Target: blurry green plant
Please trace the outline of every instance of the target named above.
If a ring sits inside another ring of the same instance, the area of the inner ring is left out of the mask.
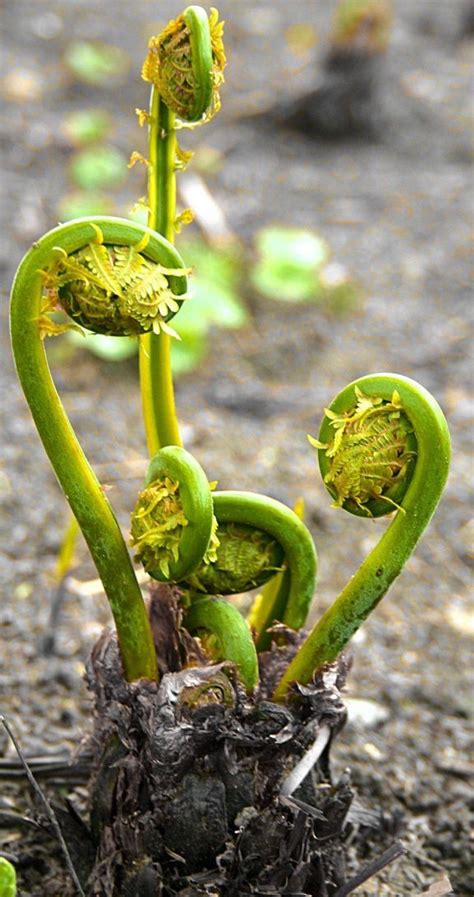
[[[234,248],[214,250],[201,241],[182,240],[182,251],[193,270],[193,275],[191,291],[192,300],[185,305],[176,323],[176,329],[182,340],[173,346],[172,363],[173,372],[177,375],[187,373],[195,368],[206,354],[213,326],[222,329],[241,329],[249,320],[249,315],[239,292],[240,260]]]
[[[83,149],[74,156],[71,163],[71,176],[74,182],[82,189],[88,191],[102,190],[117,187],[125,180],[127,173],[127,160],[116,147],[105,145],[97,145]]]
[[[299,302],[313,299],[318,291],[318,277],[320,270],[329,258],[328,244],[317,235],[306,230],[291,228],[276,225],[263,228],[256,236],[256,247],[259,257],[257,262],[251,273],[251,282],[257,290],[268,298],[291,302]]]
[[[115,201],[106,191],[117,187],[125,178],[127,171],[126,161],[117,149],[104,143],[105,139],[109,137],[112,129],[112,120],[110,115],[104,108],[94,107],[87,109],[74,111],[67,115],[62,122],[61,131],[64,137],[76,150],[71,161],[69,174],[76,188],[62,197],[58,204],[58,216],[61,221],[96,215],[112,215],[115,210]]]
[[[388,47],[392,26],[393,12],[391,0],[340,0],[334,14],[330,39],[331,46],[346,51],[350,50],[363,51],[369,53],[383,53]]]
[[[74,190],[64,195],[57,205],[58,216],[61,221],[67,221],[84,217],[111,215],[115,210],[115,203],[110,195],[101,191],[88,191]]]
[[[91,108],[72,112],[64,118],[61,128],[62,133],[71,145],[79,147],[102,140],[110,135],[112,127],[112,122],[111,117],[105,109],[99,108]]]
[[[262,229],[257,233],[255,242],[258,255],[257,261],[250,273],[250,280],[255,289],[267,298],[289,303],[312,302],[322,303],[336,311],[347,310],[356,305],[360,294],[357,286],[350,278],[343,266],[330,262],[330,250],[327,242],[316,233],[306,229],[273,225]]]
[[[94,86],[102,86],[115,83],[122,76],[126,73],[129,67],[129,59],[123,49],[101,42],[76,41],[69,44],[64,53],[64,63],[78,80]]]

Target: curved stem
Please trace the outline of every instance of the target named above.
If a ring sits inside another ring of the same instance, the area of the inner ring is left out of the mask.
[[[109,601],[116,624],[125,677],[129,680],[145,677],[154,679],[157,675],[156,660],[151,631],[141,593],[120,528],[99,483],[80,446],[53,383],[39,329],[43,288],[42,270],[50,264],[56,247],[60,247],[69,255],[91,242],[96,234],[94,226],[100,229],[106,243],[121,245],[136,245],[146,234],[149,238],[145,253],[151,260],[172,267],[180,266],[180,260],[172,247],[147,228],[124,220],[104,217],[78,220],[58,227],[41,238],[25,256],[18,269],[12,289],[11,306],[11,337],[18,375],[40,436],[57,477],[88,544]]]
[[[151,457],[165,445],[182,445],[176,412],[171,365],[171,337],[162,332],[158,335],[152,333],[141,336],[139,342],[139,357],[142,403],[148,449]],[[174,224],[176,213],[176,189],[175,166],[176,144],[175,117],[161,99],[155,86],[151,93],[149,137],[149,157],[148,198],[149,210],[148,226],[174,243]]]
[[[257,595],[255,600],[247,616],[247,621],[255,634],[258,653],[269,648],[273,637],[269,631],[274,621],[283,619],[291,584],[291,570],[283,569],[263,586],[261,593]],[[293,511],[300,520],[304,523],[304,499],[299,499],[295,504]],[[315,576],[313,591],[316,583],[316,574]]]
[[[282,547],[289,573],[289,577],[283,575],[282,584],[274,603],[268,610],[261,630],[259,648],[267,647],[270,640],[265,637],[266,630],[276,619],[297,630],[304,624],[314,594],[317,569],[317,558],[314,543],[308,529],[295,513],[285,505],[271,498],[250,492],[230,491],[213,493],[214,510],[218,523],[232,523],[248,525],[264,531],[273,537]]]
[[[395,389],[399,394],[403,411],[413,427],[417,445],[416,457],[413,474],[399,510],[388,529],[338,597],[309,634],[275,690],[274,699],[280,701],[284,699],[292,682],[307,683],[324,664],[335,661],[352,636],[385,594],[411,554],[438,505],[448,474],[450,455],[450,439],[447,424],[439,405],[426,389],[408,378],[391,374],[381,374],[364,377],[350,384],[335,400],[329,408],[340,415],[354,406],[355,386],[366,395],[381,398],[389,403]],[[326,436],[329,423],[326,418],[320,435]]]
[[[258,664],[257,655],[249,627],[238,610],[223,599],[200,597],[194,601],[185,614],[183,624],[192,633],[201,630],[209,632],[218,639],[223,658],[236,664],[242,680],[247,689],[252,690],[258,683]]]

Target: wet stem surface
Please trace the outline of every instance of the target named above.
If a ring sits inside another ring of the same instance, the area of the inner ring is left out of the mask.
[[[258,119],[243,120],[243,109],[270,106],[276,94],[290,97],[311,86],[329,25],[329,4],[224,2],[219,9],[228,22],[229,67],[223,110],[210,129],[194,134],[188,145],[214,146],[222,153],[222,168],[208,183],[238,235],[247,242],[258,227],[274,220],[317,229],[363,288],[365,297],[358,310],[343,316],[312,306],[293,306],[256,299],[253,325],[235,334],[214,333],[212,351],[198,372],[179,382],[177,397],[186,443],[221,488],[255,489],[292,504],[302,494],[320,557],[320,577],[313,615],[328,605],[387,524],[361,521],[330,509],[305,433],[317,431],[323,407],[346,382],[369,371],[392,370],[412,376],[433,392],[447,414],[453,438],[453,469],[442,504],[421,545],[390,593],[353,644],[354,661],[347,697],[368,700],[379,715],[374,723],[353,719],[332,751],[337,773],[351,765],[362,805],[402,818],[408,857],[358,891],[361,895],[418,894],[448,873],[457,895],[473,893],[467,858],[472,789],[468,780],[470,675],[468,662],[469,504],[470,367],[467,342],[471,296],[468,245],[470,219],[468,117],[470,40],[458,34],[465,3],[395,2],[395,28],[381,87],[388,125],[379,141],[332,143],[259,127]],[[86,592],[69,595],[58,635],[58,657],[46,659],[38,651],[52,593],[51,577],[66,511],[17,384],[8,346],[6,293],[16,264],[29,244],[57,221],[57,203],[68,188],[67,169],[71,151],[60,134],[64,114],[87,105],[105,105],[115,117],[113,141],[125,154],[144,147],[144,136],[135,126],[133,107],[146,105],[146,89],[137,78],[100,90],[81,86],[68,75],[61,59],[70,37],[114,42],[130,55],[132,73],[138,73],[147,37],[179,10],[173,2],[160,3],[159,14],[146,2],[103,4],[9,1],[4,8],[2,175],[6,196],[2,209],[3,327],[0,359],[3,395],[0,482],[2,552],[0,574],[3,598],[0,613],[2,707],[29,754],[75,746],[89,723],[89,702],[81,677],[86,656],[108,615],[103,598]],[[53,347],[55,379],[72,420],[125,528],[146,464],[135,363],[109,366],[84,353],[71,358],[57,348]],[[284,40],[292,18],[313,23],[319,42],[309,56],[295,56]],[[134,170],[116,196],[117,212],[124,211],[143,190],[143,174]],[[96,576],[82,545],[77,578],[85,582]],[[2,850],[18,853],[22,834],[2,831]],[[4,793],[21,809],[26,798],[16,789]],[[355,867],[372,855],[369,837],[365,856],[354,857]],[[52,878],[49,894],[64,893]],[[12,753],[1,732],[0,750]]]

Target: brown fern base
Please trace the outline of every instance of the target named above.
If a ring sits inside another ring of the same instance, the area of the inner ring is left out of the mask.
[[[353,796],[347,781],[331,784],[327,748],[317,766],[288,802],[280,798],[281,783],[312,743],[322,725],[328,725],[334,733],[344,724],[345,710],[339,692],[344,676],[343,666],[328,670],[313,687],[296,690],[289,707],[274,704],[268,699],[282,666],[296,648],[291,644],[262,656],[262,688],[257,698],[250,698],[241,688],[228,664],[200,665],[179,669],[183,662],[198,661],[199,648],[185,635],[180,635],[176,596],[171,589],[159,587],[153,596],[152,615],[169,622],[169,638],[157,640],[157,652],[164,675],[159,684],[148,682],[128,684],[123,682],[114,635],[105,635],[95,648],[87,674],[96,701],[94,744],[97,761],[91,792],[91,824],[97,852],[87,895],[98,897],[239,897],[243,895],[333,895],[345,879],[344,821]]]

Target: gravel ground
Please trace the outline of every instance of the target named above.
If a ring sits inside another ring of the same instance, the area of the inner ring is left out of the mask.
[[[344,384],[367,371],[394,370],[416,378],[435,394],[448,417],[453,439],[453,468],[443,502],[414,558],[353,644],[354,662],[347,691],[353,717],[333,750],[336,773],[351,765],[362,804],[387,814],[387,844],[399,828],[409,848],[406,857],[357,893],[364,895],[418,895],[447,875],[457,896],[466,897],[474,892],[468,861],[469,814],[474,799],[467,753],[471,744],[469,650],[470,521],[471,361],[468,338],[472,296],[468,239],[471,222],[469,118],[472,100],[472,40],[465,31],[467,3],[395,0],[394,31],[379,90],[385,124],[379,140],[330,143],[260,124],[255,112],[302,93],[317,77],[334,2],[220,2],[220,11],[227,20],[228,74],[222,112],[211,126],[185,139],[188,145],[218,148],[223,163],[209,185],[236,233],[246,242],[262,224],[281,221],[318,230],[362,287],[364,299],[357,311],[342,316],[311,306],[288,306],[252,297],[253,323],[242,332],[213,334],[212,351],[198,372],[178,382],[177,397],[186,443],[221,487],[261,490],[291,504],[303,494],[322,565],[314,614],[327,606],[387,525],[383,521],[367,522],[331,510],[305,436],[317,430],[323,407]],[[67,74],[61,56],[70,39],[103,39],[126,50],[133,74],[139,70],[147,37],[178,11],[175,3],[117,0],[112,3],[5,0],[3,33],[2,180],[4,191],[0,261],[4,276],[0,365],[2,388],[0,467],[1,538],[0,681],[3,708],[29,753],[74,746],[89,724],[89,701],[81,678],[86,657],[108,615],[104,600],[84,588],[69,596],[58,634],[58,656],[46,660],[38,651],[52,592],[52,571],[67,512],[17,384],[8,346],[6,297],[15,266],[30,243],[57,221],[57,204],[66,191],[70,150],[60,132],[64,114],[84,106],[98,104],[114,113],[114,144],[125,153],[144,147],[132,110],[146,104],[146,87],[136,78],[106,89],[82,87]],[[110,497],[125,528],[146,463],[135,362],[111,366],[83,353],[71,357],[52,346],[54,376],[73,423],[102,481],[112,485]],[[315,48],[302,57],[293,53],[285,37],[292,20],[314,24]],[[135,169],[115,197],[119,212],[143,191],[143,173]],[[76,579],[89,582],[96,575],[82,546]],[[3,830],[2,850],[21,854],[18,832]],[[7,797],[23,807],[25,798],[16,790]],[[383,848],[367,840],[367,858]],[[12,752],[0,731],[0,752]]]

